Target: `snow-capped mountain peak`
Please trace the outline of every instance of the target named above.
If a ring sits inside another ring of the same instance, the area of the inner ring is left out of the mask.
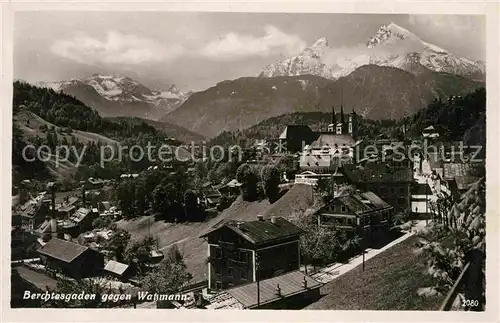
[[[311,46],[306,48],[296,56],[291,57],[273,64],[268,65],[260,75],[262,77],[284,76],[309,74],[318,75],[327,78],[332,78],[333,76],[332,70],[323,62],[322,58],[325,51],[329,49],[327,38],[320,38]]]
[[[364,49],[360,47],[345,51],[341,54],[329,46],[326,38],[320,38],[311,46],[298,55],[290,57],[276,63],[268,65],[260,75],[261,77],[286,76],[309,74],[321,76],[326,78],[335,79],[347,75],[362,65],[371,64],[400,68],[414,74],[418,74],[429,70],[454,74],[476,78],[484,77],[485,67],[484,62],[471,60],[454,54],[440,47],[424,41],[407,29],[392,22],[385,25],[380,26],[373,37],[368,40]]]
[[[167,113],[181,105],[192,93],[180,91],[175,85],[171,85],[165,90],[153,90],[125,75],[111,75],[96,73],[87,78],[81,79],[77,79],[55,82],[40,82],[36,84],[39,86],[51,88],[57,91],[65,91],[70,92],[75,88],[92,87],[100,96],[106,100],[120,104],[139,103],[143,103]]]
[[[327,39],[323,37],[317,40],[316,41],[311,47],[311,48],[315,48],[326,47],[329,45]]]
[[[390,24],[381,26],[376,33],[367,43],[367,48],[373,48],[380,44],[389,44],[397,42],[405,39],[409,39],[420,40],[417,36],[406,29],[392,22]]]

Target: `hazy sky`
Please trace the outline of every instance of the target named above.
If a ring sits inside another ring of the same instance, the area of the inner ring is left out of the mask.
[[[319,14],[204,13],[140,12],[19,12],[15,14],[14,41],[14,77],[30,81],[52,81],[86,77],[94,73],[111,73],[129,76],[152,88],[162,89],[173,83],[183,89],[201,90],[210,87],[223,80],[256,75],[268,64],[290,55],[296,54],[319,38],[325,37],[331,47],[342,49],[359,46],[373,36],[381,25],[393,22],[409,30],[426,41],[470,59],[485,60],[485,18],[478,16],[441,15]]]

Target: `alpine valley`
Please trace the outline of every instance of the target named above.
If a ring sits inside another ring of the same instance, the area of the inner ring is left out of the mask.
[[[214,137],[224,131],[241,130],[255,125],[264,120],[286,114],[301,112],[330,112],[333,104],[339,110],[342,102],[345,112],[355,111],[363,117],[375,120],[388,119],[398,120],[413,115],[437,98],[445,98],[451,95],[463,95],[483,86],[485,78],[485,63],[462,57],[427,42],[408,30],[392,23],[380,27],[373,37],[369,38],[366,43],[346,53],[330,46],[326,38],[321,38],[297,55],[266,66],[258,76],[223,81],[205,90],[197,92],[182,92],[173,85],[164,91],[152,90],[126,76],[118,76],[94,74],[91,78],[39,84],[71,95],[98,111],[103,117],[137,117],[164,122],[182,127],[206,137]]]

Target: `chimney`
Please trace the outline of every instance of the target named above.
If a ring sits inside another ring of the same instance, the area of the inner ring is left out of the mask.
[[[257,220],[262,221],[264,221],[264,216],[260,214],[258,215],[257,216]]]
[[[51,235],[52,238],[56,238],[58,237],[57,226],[57,220],[55,218],[51,218],[53,219],[50,219],[50,223]]]
[[[276,295],[281,296],[281,290],[279,284],[277,284],[276,291],[275,290]]]
[[[271,223],[275,224],[276,222],[276,216],[271,216],[270,221],[271,219]]]
[[[302,283],[303,287],[303,288],[307,289],[307,281],[305,275]]]

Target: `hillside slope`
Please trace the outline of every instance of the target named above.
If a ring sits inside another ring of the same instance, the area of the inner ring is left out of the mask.
[[[40,130],[43,128],[53,128],[57,134],[58,140],[61,141],[65,138],[69,142],[71,142],[71,137],[75,137],[79,142],[86,144],[92,142],[112,145],[117,143],[117,141],[100,134],[78,130],[73,130],[69,134],[66,129],[58,126],[25,109],[23,109],[13,116],[13,121],[23,133],[24,137],[29,141],[36,137],[46,138],[47,132]]]
[[[198,143],[208,139],[202,135],[189,130],[183,127],[177,125],[162,121],[157,121],[148,119],[144,119],[137,117],[110,117],[109,120],[118,122],[125,121],[131,124],[139,124],[143,122],[155,128],[159,132],[168,137],[176,139],[184,143],[188,144],[192,142]]]
[[[126,230],[131,233],[133,239],[138,239],[149,234],[158,239],[158,245],[160,250],[164,251],[176,243],[182,253],[188,270],[193,276],[193,282],[198,282],[207,279],[206,275],[207,271],[205,262],[207,257],[207,245],[205,240],[198,237],[222,220],[254,220],[258,214],[263,214],[269,206],[269,201],[244,202],[240,196],[231,206],[216,217],[205,222],[181,223],[177,224],[171,223],[166,223],[162,221],[155,222],[152,216],[141,217],[128,221],[122,220],[117,223],[118,227]]]
[[[159,250],[166,251],[172,245],[177,244],[184,257],[188,270],[193,276],[193,282],[197,282],[206,279],[207,269],[206,270],[207,246],[206,241],[199,236],[211,229],[213,226],[224,220],[235,220],[252,221],[257,219],[257,215],[262,214],[267,218],[273,215],[287,217],[297,214],[305,210],[311,202],[309,194],[303,194],[309,191],[310,187],[306,185],[295,185],[291,190],[274,203],[270,204],[268,200],[249,202],[242,200],[241,196],[237,198],[233,204],[216,217],[205,222],[197,223],[181,223],[179,224],[167,223],[161,221],[155,222],[152,217],[142,217],[127,221],[122,220],[117,223],[118,227],[126,230],[130,232],[134,240],[145,236],[149,234],[158,239]]]
[[[333,104],[339,112],[342,96],[345,114],[353,110],[367,119],[400,119],[413,114],[424,107],[435,98],[461,94],[469,92],[482,84],[459,76],[428,71],[415,75],[397,68],[366,65],[357,69],[352,73],[335,81],[312,75],[263,78],[240,78],[235,80],[222,82],[202,92],[195,93],[179,108],[163,117],[162,121],[173,123],[212,138],[221,132],[248,128],[266,119],[289,113],[318,111],[323,112],[330,112]]]
[[[56,134],[59,143],[65,142],[70,143],[75,140],[85,145],[89,145],[91,143],[107,145],[113,145],[118,142],[105,136],[95,133],[77,130],[71,130],[71,133],[68,132],[67,128],[59,127],[47,121],[35,114],[25,109],[22,109],[13,116],[13,125],[20,133],[23,142],[27,144],[33,144],[37,146],[36,142],[42,141],[46,141],[48,133],[46,129],[52,129],[51,133]],[[43,164],[49,176],[56,180],[61,181],[67,180],[74,177],[77,171],[76,165],[72,162],[68,160],[64,160],[64,154],[56,161],[57,157],[54,150],[50,153],[41,150],[41,157],[46,160]],[[13,165],[15,172],[23,172],[17,165]],[[17,178],[16,173],[13,178]]]

